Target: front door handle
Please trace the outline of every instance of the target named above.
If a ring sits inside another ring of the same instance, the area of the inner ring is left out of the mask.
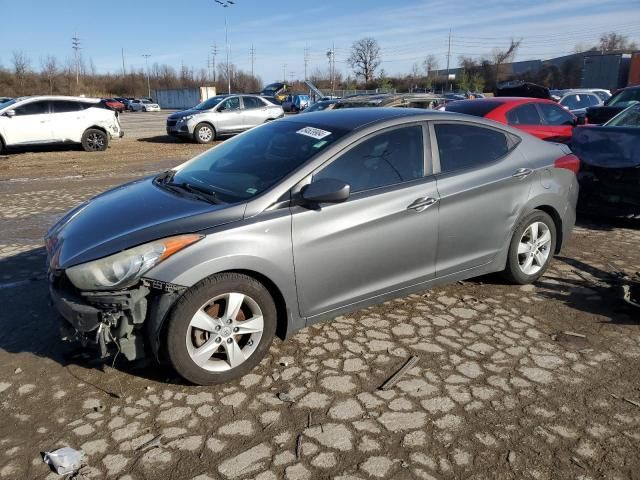
[[[438,198],[428,197],[422,197],[413,201],[407,208],[407,209],[416,211],[421,212],[425,210],[438,202]]]
[[[528,168],[521,168],[517,170],[512,174],[512,177],[520,179],[523,179],[530,175],[534,171]]]

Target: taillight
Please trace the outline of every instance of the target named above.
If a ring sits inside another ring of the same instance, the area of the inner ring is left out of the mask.
[[[561,168],[570,170],[577,174],[580,168],[580,161],[578,157],[572,154],[570,154],[561,157],[555,160],[554,165],[555,168]]]

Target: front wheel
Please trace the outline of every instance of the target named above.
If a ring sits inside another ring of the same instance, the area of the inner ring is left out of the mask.
[[[215,132],[214,128],[210,125],[206,123],[201,123],[196,126],[194,130],[194,138],[197,143],[204,144],[209,143],[215,139]]]
[[[109,139],[107,134],[101,130],[95,129],[87,129],[84,133],[82,137],[81,142],[83,149],[88,152],[92,152],[103,151],[107,149]]]
[[[519,224],[514,233],[510,244],[507,262],[503,275],[511,282],[522,285],[532,283],[542,276],[550,264],[556,245],[557,238],[555,222],[547,213],[536,210],[523,219]]]
[[[169,360],[177,373],[190,382],[200,385],[220,384],[238,378],[252,370],[267,353],[276,331],[277,315],[275,304],[268,290],[259,282],[253,278],[242,274],[224,273],[207,278],[187,291],[177,303],[168,320],[166,343]]]

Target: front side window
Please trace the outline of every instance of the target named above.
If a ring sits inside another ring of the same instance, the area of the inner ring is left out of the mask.
[[[335,160],[321,171],[314,175],[314,181],[323,178],[337,179],[349,184],[353,193],[421,178],[424,174],[423,135],[421,126],[411,126],[396,129],[378,134],[362,142]]]
[[[17,116],[36,115],[49,113],[48,102],[44,101],[36,101],[20,106],[15,109],[16,115]]]
[[[256,109],[261,108],[265,106],[262,100],[259,99],[255,97],[250,97],[246,96],[248,97],[243,97],[244,108],[247,109]]]
[[[510,149],[510,142],[504,133],[488,128],[464,124],[434,124],[439,153],[441,173],[446,173],[479,167],[494,162],[508,153]]]
[[[630,107],[625,110],[604,124],[604,126],[631,127],[640,127],[640,105]]]
[[[573,125],[575,121],[573,116],[563,108],[555,104],[540,103],[538,105],[541,111],[544,120],[547,125],[558,126],[569,125]]]
[[[220,105],[220,106],[218,110],[221,112],[226,111],[240,110],[240,101],[239,97],[232,97],[227,99]]]
[[[507,112],[506,116],[507,120],[510,125],[541,125],[541,121],[540,116],[534,104],[526,104],[517,107]]]

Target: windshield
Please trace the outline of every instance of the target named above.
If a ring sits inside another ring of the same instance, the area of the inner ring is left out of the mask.
[[[346,134],[348,130],[290,121],[274,121],[256,128],[236,137],[226,141],[197,157],[176,172],[172,179],[174,184],[189,184],[205,188],[222,201],[229,203],[250,199],[268,189],[304,163]]]
[[[633,105],[617,115],[610,120],[603,125],[605,126],[630,127],[640,127],[640,105]]]
[[[13,99],[0,103],[0,109],[6,108],[7,107],[16,103],[17,100],[16,99]]]
[[[631,102],[640,102],[640,88],[632,88],[623,90],[611,97],[609,101],[607,102],[607,106],[627,106],[631,104]]]
[[[213,108],[226,98],[225,96],[217,96],[208,99],[194,107],[194,109],[199,110],[209,110]]]

